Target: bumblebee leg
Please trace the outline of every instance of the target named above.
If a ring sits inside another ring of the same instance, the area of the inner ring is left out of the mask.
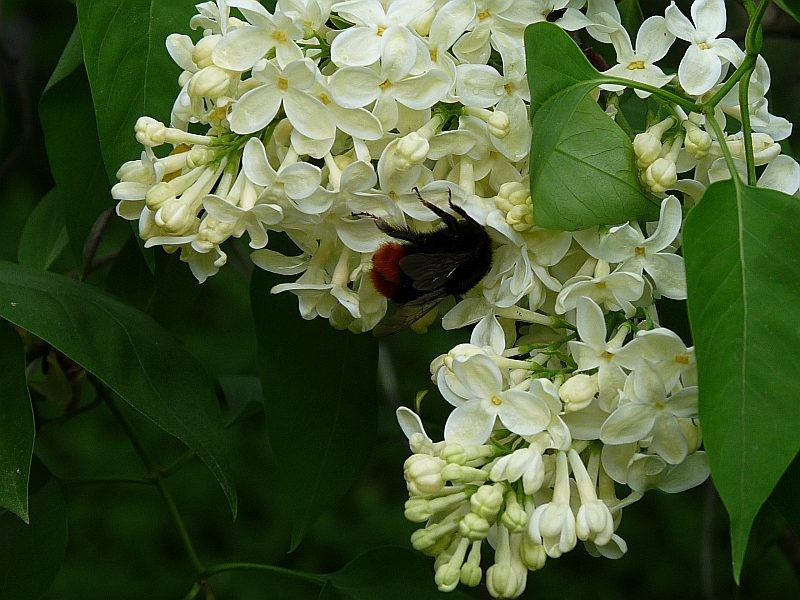
[[[421,203],[435,214],[441,218],[447,227],[454,229],[458,227],[457,219],[450,214],[424,199],[421,194],[417,186],[413,188]],[[451,194],[450,190],[448,190],[450,206],[453,206],[450,200]]]

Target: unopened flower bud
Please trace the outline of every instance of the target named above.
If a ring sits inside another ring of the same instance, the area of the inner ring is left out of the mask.
[[[456,464],[447,464],[442,470],[441,476],[446,480],[461,483],[475,483],[485,481],[488,477],[488,473],[480,469]]]
[[[186,165],[191,168],[206,165],[214,159],[215,153],[210,148],[203,146],[195,146],[187,153]]]
[[[430,149],[429,141],[415,132],[411,132],[399,140],[396,149],[396,159],[395,168],[399,171],[405,171],[416,165],[422,164],[426,158]]]
[[[460,575],[460,569],[461,565],[457,564],[452,561],[448,561],[448,562],[436,569],[434,580],[439,591],[446,592],[453,591],[456,587],[459,581]]]
[[[192,53],[192,59],[199,69],[203,69],[213,64],[212,59],[212,53],[217,44],[222,38],[222,36],[218,34],[202,37],[196,45]]]
[[[559,396],[564,403],[564,408],[566,412],[572,412],[581,410],[590,404],[599,390],[596,376],[579,373],[568,379],[558,390]]]
[[[504,112],[495,110],[490,117],[486,121],[490,135],[496,138],[501,139],[505,138],[510,132],[510,121],[508,115]]]
[[[147,184],[152,183],[153,173],[153,168],[149,165],[145,164],[142,160],[126,161],[118,170],[116,174],[117,180],[121,182],[133,182]]]
[[[164,124],[150,117],[143,116],[136,120],[135,131],[137,141],[144,146],[153,147],[165,144],[167,128]]]
[[[547,556],[543,545],[534,541],[529,535],[524,535],[520,550],[520,558],[525,566],[532,571],[540,570],[546,562]]]
[[[231,236],[233,227],[231,223],[223,223],[207,214],[201,221],[198,232],[198,237],[204,241],[208,242],[211,246],[215,246],[221,244]]]
[[[502,516],[501,521],[511,533],[522,533],[526,528],[528,521],[528,515],[516,500],[513,492],[509,492],[506,497],[507,499],[505,509]]]
[[[686,151],[696,159],[702,159],[707,155],[712,145],[713,140],[709,134],[693,122],[688,120],[683,123],[686,133],[684,144]]]
[[[659,158],[648,167],[643,175],[643,182],[649,190],[655,193],[661,193],[671,188],[677,181],[677,176],[676,163],[666,158]]]
[[[648,131],[645,131],[636,135],[633,141],[633,147],[637,166],[642,169],[646,168],[654,162],[660,156],[662,147],[660,139]]]
[[[409,492],[414,495],[434,494],[442,490],[445,484],[442,474],[442,470],[447,463],[439,458],[423,454],[415,454],[406,459],[404,466],[404,474]]]
[[[408,499],[405,503],[405,507],[404,514],[406,519],[412,522],[425,522],[432,514],[430,501],[425,498],[417,496],[415,496]]]
[[[226,94],[230,85],[230,76],[228,72],[214,65],[212,65],[202,69],[193,76],[188,87],[188,93],[194,97],[205,97],[215,99]]]
[[[482,571],[479,565],[468,561],[462,565],[460,575],[460,583],[469,587],[475,587],[480,583],[482,576]]]
[[[458,528],[459,534],[473,541],[485,539],[491,524],[484,518],[473,512],[469,512],[463,517],[459,523]]]
[[[409,439],[409,447],[412,453],[417,454],[427,454],[431,455],[434,454],[434,443],[424,434],[416,431]]]
[[[166,233],[173,235],[180,235],[185,233],[193,227],[195,221],[196,215],[185,202],[175,199],[164,204],[155,214],[155,221],[158,226],[164,229]]]
[[[517,597],[518,581],[515,571],[509,563],[496,563],[487,569],[486,578],[486,582],[490,595],[495,598],[513,598]]]
[[[175,199],[175,193],[168,182],[160,182],[152,187],[146,192],[145,199],[146,206],[152,211],[156,211],[166,204],[167,202]]]
[[[502,484],[495,484],[493,485],[482,485],[470,498],[470,503],[472,508],[472,512],[487,519],[494,519],[502,506],[504,501],[503,494],[504,488]]]

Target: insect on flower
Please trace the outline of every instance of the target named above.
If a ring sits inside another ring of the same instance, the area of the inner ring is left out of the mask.
[[[463,218],[459,219],[422,198],[418,189],[414,188],[422,204],[442,219],[442,225],[428,232],[420,232],[407,227],[395,227],[379,217],[366,213],[355,214],[372,218],[380,230],[401,242],[387,242],[376,251],[372,262],[371,281],[379,293],[401,305],[392,317],[378,324],[373,331],[377,337],[395,333],[419,320],[433,309],[447,296],[464,294],[476,285],[490,269],[492,260],[491,240],[485,229],[449,198],[448,202],[452,211]]]

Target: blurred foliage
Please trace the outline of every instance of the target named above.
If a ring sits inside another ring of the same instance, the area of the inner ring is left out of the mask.
[[[113,217],[98,246],[96,267],[86,274],[86,283],[102,288],[157,320],[217,379],[232,440],[230,456],[239,498],[238,518],[233,522],[221,488],[198,458],[187,458],[183,446],[130,408],[121,408],[157,464],[182,466],[164,479],[202,561],[207,565],[236,561],[257,562],[312,573],[336,572],[353,559],[382,545],[408,548],[413,526],[402,517],[406,492],[401,472],[408,448],[393,418],[398,404],[411,405],[418,390],[434,390],[428,375],[428,363],[443,350],[464,339],[461,333],[435,331],[424,337],[405,332],[380,343],[377,440],[357,481],[341,499],[331,501],[291,554],[292,524],[281,505],[279,465],[269,445],[257,382],[258,356],[250,293],[251,268],[244,249],[231,245],[229,266],[200,287],[177,256],[141,250],[129,224]],[[93,388],[53,349],[40,345],[41,357],[28,368],[38,427],[31,481],[31,529],[8,511],[0,515],[0,572],[48,581],[48,555],[61,555],[65,510],[68,533],[63,563],[45,597],[54,600],[125,598],[182,598],[189,590],[195,575],[162,499],[153,485],[132,482],[102,483],[101,479],[140,479],[147,474],[119,422],[96,397]],[[738,591],[731,579],[727,516],[710,483],[675,496],[652,492],[625,512],[619,533],[628,543],[629,553],[619,561],[592,558],[580,549],[530,575],[525,598],[747,598],[800,598],[800,584],[785,555],[797,550],[797,536],[787,538],[785,522],[769,505],[759,515]],[[0,191],[0,259],[45,261],[30,248],[33,241],[56,253],[50,270],[77,276],[76,253],[65,250],[59,221],[36,226],[20,252],[20,239],[27,220],[54,185],[38,116],[39,100],[76,23],[75,6],[66,0],[1,0],[0,5]],[[766,55],[772,71],[771,109],[796,123],[800,121],[800,92],[795,63],[800,51],[799,33],[774,13],[767,18]],[[318,597],[320,587],[300,580],[257,571],[215,574],[210,598],[301,600]],[[447,404],[432,392],[422,401],[422,415],[430,435],[440,437]],[[325,360],[325,347],[311,345],[298,360],[310,358],[309,377],[314,377],[313,362]],[[301,318],[282,319],[274,338],[292,335]],[[0,599],[28,600],[11,585],[0,588]],[[424,585],[433,590],[432,560],[418,557],[430,578]],[[266,316],[275,298],[256,297]],[[489,597],[484,587],[464,593],[475,598]],[[39,541],[48,552],[36,553],[29,540]],[[798,152],[798,131],[786,144]],[[652,10],[661,10],[668,2],[654,2]],[[49,215],[46,204],[36,212]]]

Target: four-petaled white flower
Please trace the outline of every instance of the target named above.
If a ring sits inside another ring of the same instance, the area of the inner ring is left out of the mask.
[[[695,386],[686,387],[675,393],[666,390],[663,379],[651,365],[645,363],[637,368],[626,382],[625,389],[621,396],[619,407],[610,415],[601,428],[600,439],[607,444],[626,444],[649,439],[649,449],[657,454],[670,464],[678,464],[686,458],[688,451],[688,444],[678,419],[689,419],[698,417],[697,390]]]
[[[705,94],[717,83],[722,73],[723,62],[738,66],[744,58],[744,52],[730,39],[717,37],[725,31],[726,23],[726,10],[724,0],[695,0],[690,7],[693,24],[672,2],[665,12],[666,26],[673,35],[690,43],[679,65],[678,78],[682,87],[688,94],[698,96]]]
[[[608,234],[600,241],[599,254],[602,259],[614,263],[620,263],[617,270],[630,272],[641,275],[644,270],[652,277],[656,290],[664,296],[674,299],[686,299],[686,284],[683,258],[673,252],[663,251],[676,239],[682,223],[682,206],[675,196],[669,196],[662,201],[659,221],[656,229],[650,237],[645,238],[638,225],[629,223],[610,229]]]
[[[443,396],[456,407],[448,418],[445,428],[445,441],[466,444],[482,444],[488,439],[498,419],[506,429],[520,435],[532,435],[544,430],[550,423],[552,414],[551,403],[555,392],[551,382],[537,379],[532,382],[530,392],[508,387],[501,370],[492,359],[483,354],[476,354],[464,360],[454,360],[452,367],[452,377],[444,381],[446,369],[439,370],[438,384]]]
[[[610,30],[608,34],[615,49],[618,63],[603,73],[604,74],[634,81],[660,88],[672,80],[672,76],[666,74],[658,67],[654,63],[664,57],[674,41],[675,36],[668,31],[663,17],[655,16],[646,19],[642,24],[636,37],[636,50],[633,49],[629,35],[622,25],[614,22],[606,14],[602,14],[605,24]],[[625,87],[621,85],[603,84],[601,88],[613,91],[621,91]],[[636,89],[636,94],[643,98],[651,95],[648,91]]]

